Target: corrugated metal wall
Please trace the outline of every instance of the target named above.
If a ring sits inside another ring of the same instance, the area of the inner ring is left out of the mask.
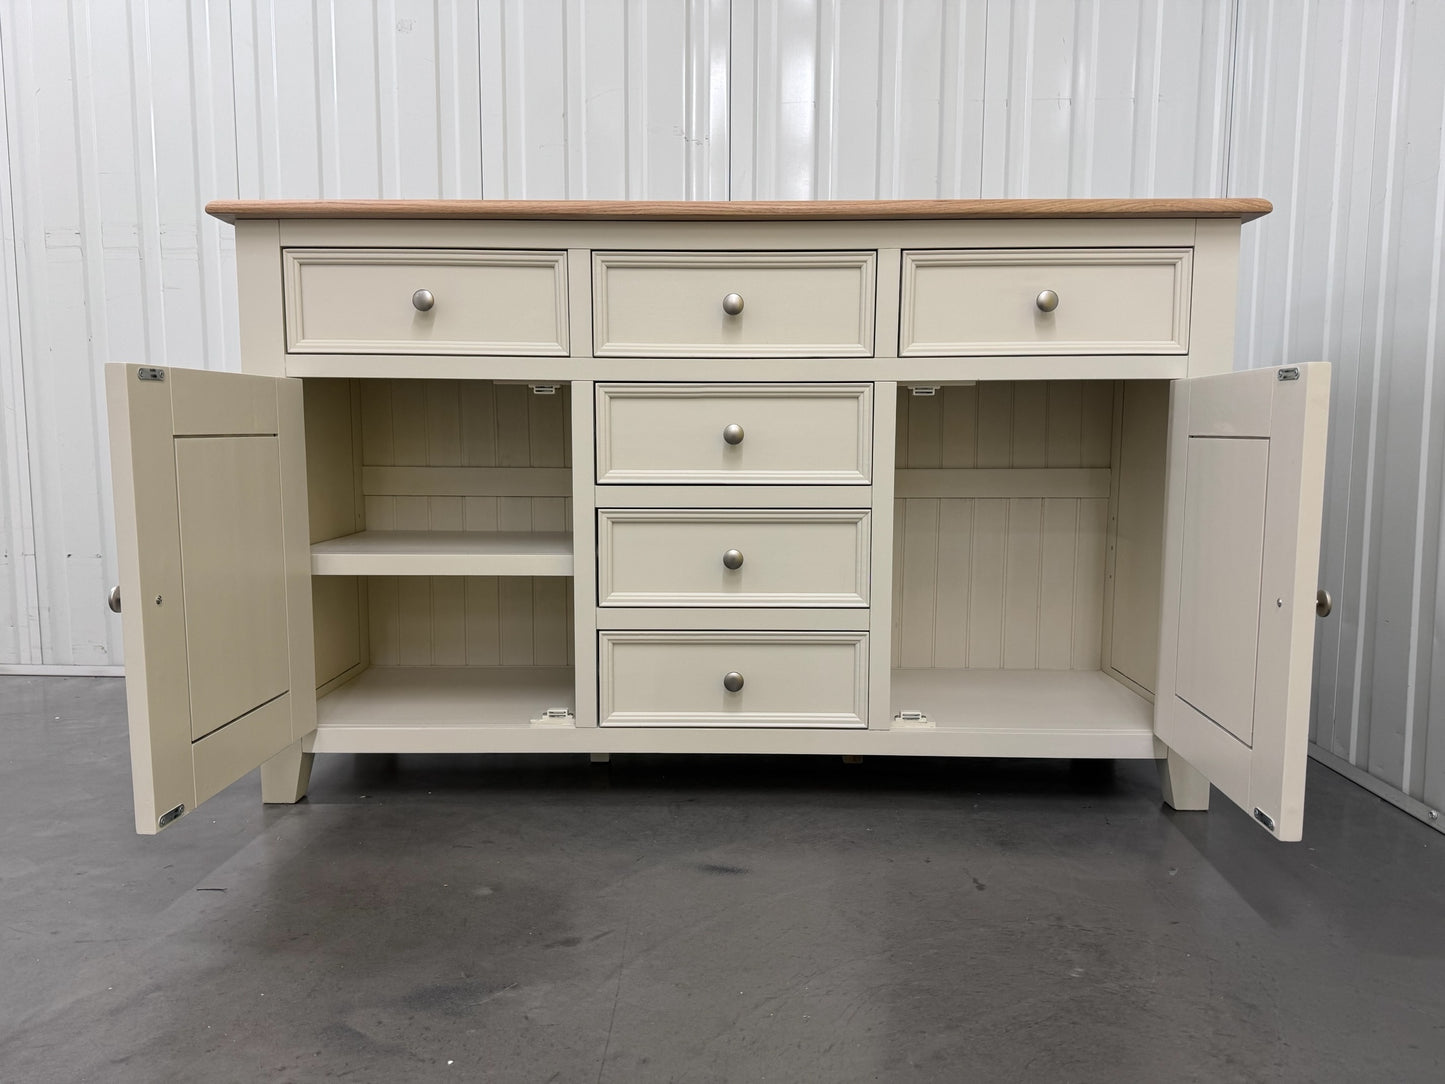
[[[1445,626],[1442,616],[1442,478],[1445,474],[1445,380],[1437,380],[1445,230],[1445,66],[1445,5],[1384,0],[1240,5],[1230,194],[1263,193],[1276,201],[1277,212],[1250,228],[1241,264],[1240,366],[1324,359],[1336,362],[1321,577],[1337,598],[1335,614],[1318,627],[1314,735],[1323,758],[1416,799],[1403,805],[1425,816],[1445,805]]]
[[[3,130],[0,395],[0,664],[102,666],[120,661],[119,626],[100,603],[114,575],[100,365],[113,359],[237,368],[230,232],[199,213],[205,199],[226,196],[409,196],[723,198],[1265,194],[1279,210],[1248,229],[1241,287],[1240,365],[1327,358],[1338,362],[1323,577],[1338,597],[1336,616],[1320,626],[1316,734],[1322,751],[1436,807],[1445,801],[1445,720],[1428,742],[1436,681],[1433,669],[1445,457],[1433,378],[1445,204],[1441,125],[1445,102],[1445,8],[1393,0],[1240,4],[1233,0],[389,0],[282,3],[273,0],[0,1]]]

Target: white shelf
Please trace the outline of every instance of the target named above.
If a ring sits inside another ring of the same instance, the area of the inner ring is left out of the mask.
[[[1146,757],[1154,755],[1153,704],[1102,671],[895,669],[891,675],[891,715],[896,716],[904,710],[924,712],[932,726],[916,727],[895,725],[894,734],[917,735],[923,743],[952,735],[969,734],[978,750],[977,756]]]
[[[317,750],[340,745],[355,752],[360,732],[384,733],[398,731],[505,729],[521,730],[571,728],[570,720],[534,724],[549,709],[573,710],[575,703],[574,670],[570,667],[372,667],[318,700]],[[350,743],[340,737],[350,731]]]
[[[406,576],[572,576],[574,567],[572,536],[566,532],[373,531],[369,530],[312,544],[310,553],[313,575]]]
[[[318,729],[310,740],[311,751],[358,753],[501,753],[582,752],[832,754],[1075,758],[1156,758],[1159,754],[1152,731],[1152,704],[1101,672],[894,670],[894,711],[905,705],[928,712],[936,725],[887,730],[792,728],[596,727],[532,724],[549,708],[574,708],[574,671],[571,667],[525,668],[382,667],[369,669],[318,701]]]

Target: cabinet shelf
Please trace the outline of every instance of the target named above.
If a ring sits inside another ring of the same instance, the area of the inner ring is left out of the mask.
[[[978,755],[1147,758],[1154,755],[1153,704],[1101,671],[983,670],[951,669],[894,669],[891,675],[891,711],[895,717],[903,711],[922,711],[930,725],[913,730],[895,721],[894,727],[920,736],[968,733],[977,739]]]
[[[461,734],[483,731],[552,732],[553,722],[536,723],[550,709],[573,710],[575,702],[574,670],[570,667],[371,667],[318,700],[317,751],[453,750]],[[572,731],[571,720],[557,720],[555,729]]]
[[[368,530],[311,544],[312,575],[379,576],[572,576],[574,567],[572,535],[566,532],[389,531]]]

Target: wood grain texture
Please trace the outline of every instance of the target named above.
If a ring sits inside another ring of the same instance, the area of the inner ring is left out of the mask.
[[[1248,221],[1271,212],[1271,202],[1258,198],[1181,198],[1173,199],[1002,199],[774,201],[404,200],[218,200],[206,204],[207,213],[228,222],[250,219],[413,219],[725,221],[740,220],[791,221],[818,220],[1147,218],[1222,218]]]

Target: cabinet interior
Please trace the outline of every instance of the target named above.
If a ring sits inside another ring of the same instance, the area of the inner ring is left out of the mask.
[[[540,395],[526,385],[479,380],[306,379],[304,393],[317,683],[323,709],[346,710],[348,722],[395,723],[410,716],[433,723],[524,725],[544,709],[573,705],[573,644],[570,391],[565,385]]]
[[[1167,381],[985,381],[939,387],[922,395],[901,384],[896,409],[891,705],[897,720],[941,727],[1056,726],[1150,729],[1158,642],[1169,385]]]
[[[960,729],[1018,728],[1150,731],[1157,656],[1169,382],[1165,381],[986,381],[937,386],[927,395],[900,384],[896,404],[890,700],[898,724]],[[525,725],[550,708],[571,710],[575,702],[571,509],[571,389],[544,396],[524,385],[480,380],[316,379],[304,380],[317,682],[323,720],[343,712],[348,725],[393,725],[410,718],[433,725]]]

